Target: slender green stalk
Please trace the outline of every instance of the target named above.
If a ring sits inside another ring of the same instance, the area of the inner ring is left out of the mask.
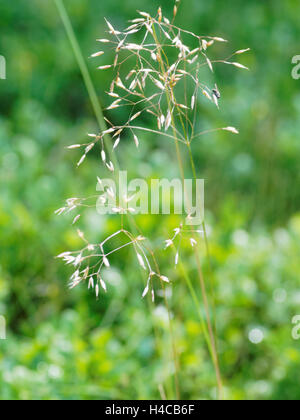
[[[212,353],[212,358],[215,368],[217,380],[219,396],[219,399],[223,399],[223,388],[220,369],[218,356],[217,349],[217,344],[214,331],[211,320],[210,314],[210,310],[206,288],[205,282],[203,276],[200,258],[196,246],[195,249],[195,254],[200,283],[206,315]],[[179,109],[180,121],[183,129],[186,141],[186,145],[188,149],[190,158],[194,181],[198,180],[193,156],[190,145],[189,139]],[[180,152],[179,147],[178,141],[176,141],[176,152],[179,165],[183,182],[184,182],[184,168]],[[207,237],[205,224],[203,221],[202,226],[204,231],[206,250],[208,258],[210,257]],[[174,131],[174,137],[177,138],[177,133],[175,129],[175,122],[173,117],[171,118],[173,119],[172,123]],[[210,258],[209,263],[210,265]],[[173,94],[174,97],[174,91]]]
[[[177,349],[175,344],[175,340],[173,337],[172,344],[172,348],[175,365],[175,387],[177,399],[180,400],[180,395],[179,374],[180,368],[179,363],[179,359]],[[162,280],[160,280],[161,285],[163,292],[163,294],[165,305],[167,309],[168,315],[168,321],[169,323],[171,336],[174,337],[174,332],[173,325],[170,308],[167,297],[166,293],[166,289],[164,284]],[[157,270],[158,274],[161,274],[160,271],[155,255],[150,249],[149,252],[150,252]]]
[[[208,330],[209,334],[210,342],[210,349],[214,366],[215,368],[218,387],[219,399],[223,399],[223,388],[220,369],[218,354],[217,349],[217,344],[214,331],[211,320],[210,313],[209,303],[206,288],[205,282],[203,276],[200,257],[196,246],[194,250],[196,260],[200,283],[204,305],[206,314]],[[197,180],[197,176],[193,156],[189,144],[188,138],[186,137],[187,146],[190,152],[191,164],[193,172],[193,176],[195,181]],[[178,162],[182,172],[183,164],[181,156],[179,150],[179,146],[177,141],[176,144],[176,149]],[[205,241],[207,252],[208,257],[209,253],[208,243],[207,239],[205,225],[203,221],[202,225],[204,230],[205,237]],[[174,136],[177,136],[176,130],[174,130]],[[183,178],[184,180],[184,173]]]
[[[202,271],[200,258],[196,247],[195,250],[195,254],[203,300],[206,314],[209,337],[209,347],[216,374],[219,395],[219,399],[223,399],[223,388],[218,357],[216,341],[211,321],[209,305],[207,293]],[[166,94],[169,112],[171,113],[172,125],[175,142],[176,154],[183,183],[185,178],[184,171],[184,167],[180,151],[174,116],[172,112],[171,101],[171,93],[170,95],[166,89]],[[177,106],[177,109],[184,134],[189,152],[194,179],[196,181],[197,177],[196,170],[190,145],[189,140],[184,123],[181,116],[180,110]],[[162,57],[162,53],[166,56],[163,51],[157,37],[154,25],[152,25],[153,35],[159,54],[159,61],[162,73],[162,74],[166,74],[164,62]],[[191,282],[188,281],[188,285],[194,301],[198,305],[198,299],[195,299],[195,292]],[[205,240],[207,251],[208,256],[209,254],[207,236]],[[205,235],[206,237],[206,232],[204,223],[203,223]],[[200,306],[197,311],[201,314]],[[170,88],[174,97],[174,91]]]
[[[172,350],[174,362],[175,371],[174,375],[175,389],[176,399],[180,401],[180,394],[179,371],[179,361],[178,352],[176,346],[176,342],[174,333],[174,329],[172,320],[170,307],[167,299],[165,286],[161,279],[161,285],[162,287],[164,300],[166,307],[168,315],[168,320],[171,340]],[[151,256],[153,260],[156,267],[157,272],[160,276],[160,271],[158,263],[156,257],[154,253],[150,248],[146,247],[147,250]],[[135,226],[138,231],[142,236],[142,232],[136,224],[132,219],[132,224],[135,224]],[[149,297],[148,301],[150,299],[149,305],[153,304]]]
[[[71,45],[79,67],[87,90],[99,127],[100,131],[104,132],[107,128],[107,125],[104,119],[102,109],[97,96],[95,88],[93,83],[85,60],[82,53],[78,42],[72,25],[69,16],[62,0],[54,0],[56,4],[60,17],[63,23],[69,40]],[[108,147],[112,145],[112,142],[110,136],[106,135],[104,139],[106,143],[110,158],[117,169],[118,167],[118,163],[114,155],[111,151],[112,147]]]

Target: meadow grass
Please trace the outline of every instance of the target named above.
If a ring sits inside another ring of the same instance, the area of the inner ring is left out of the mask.
[[[154,18],[145,12],[139,12],[139,16],[124,30],[118,30],[107,20],[109,37],[97,40],[104,46],[109,46],[115,53],[115,58],[112,64],[105,63],[98,67],[101,71],[113,71],[112,81],[108,94],[113,101],[106,109],[111,112],[122,107],[127,109],[128,119],[122,124],[115,125],[104,115],[83,55],[62,0],[55,0],[81,72],[99,125],[99,133],[89,134],[89,141],[82,145],[72,145],[68,148],[84,148],[84,152],[77,166],[83,164],[89,152],[96,146],[100,146],[100,154],[103,164],[117,181],[120,168],[117,152],[123,137],[131,137],[138,149],[143,132],[162,136],[174,144],[180,175],[183,182],[190,171],[195,182],[198,176],[191,145],[197,138],[210,132],[222,130],[238,135],[238,130],[234,127],[228,126],[205,131],[197,131],[199,115],[199,93],[218,108],[221,95],[218,86],[210,86],[202,81],[201,71],[205,66],[213,73],[215,64],[221,63],[244,69],[247,68],[231,58],[249,50],[240,50],[223,60],[211,60],[208,55],[208,50],[216,43],[227,42],[223,38],[200,36],[175,25],[175,19],[178,12],[179,0],[175,4],[171,21],[164,16],[161,7]],[[143,273],[147,272],[146,286],[142,295],[143,299],[147,295],[151,311],[155,301],[154,278],[158,278],[163,292],[169,320],[169,329],[174,367],[175,397],[180,400],[180,364],[171,311],[165,291],[165,285],[171,281],[161,273],[157,256],[157,250],[153,249],[152,238],[146,238],[130,211],[121,204],[115,213],[120,213],[120,229],[109,236],[99,243],[93,244],[86,239],[84,233],[78,230],[78,234],[85,243],[85,247],[75,252],[65,252],[59,256],[68,264],[72,265],[77,269],[71,276],[70,288],[76,287],[83,282],[88,282],[88,287],[94,290],[98,299],[101,290],[106,293],[107,287],[101,275],[101,269],[110,267],[109,257],[125,247],[131,247]],[[166,240],[166,246],[174,249],[175,263],[184,280],[194,302],[215,371],[219,399],[223,399],[223,389],[220,364],[218,354],[216,318],[214,309],[213,274],[210,262],[209,244],[204,221],[197,229],[186,228],[182,223],[174,230],[175,234],[171,239]],[[176,240],[181,239],[188,235],[197,270],[198,286],[202,297],[201,301],[195,284],[189,273],[189,269],[176,244]],[[87,199],[73,199],[68,199],[65,206],[58,210],[59,215],[86,207]],[[151,127],[138,123],[145,113],[154,120]],[[120,243],[113,251],[106,252],[105,248],[109,241],[119,239]],[[201,255],[199,233],[203,231],[206,256]],[[209,268],[208,280],[204,278],[202,265],[205,258],[208,262]],[[132,69],[129,74],[122,74],[122,64],[132,62]],[[165,393],[165,385],[161,384],[159,388],[162,398],[171,397]],[[93,54],[93,58],[105,57],[105,51],[101,50]],[[114,191],[108,190],[103,195],[103,203],[107,199],[106,195],[113,195]],[[185,151],[187,152],[190,167],[185,167]],[[159,331],[155,330],[155,338],[159,341]],[[80,214],[76,214],[73,223],[78,221]]]

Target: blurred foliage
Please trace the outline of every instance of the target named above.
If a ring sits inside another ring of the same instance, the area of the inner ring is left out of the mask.
[[[163,382],[168,398],[174,397],[172,379],[172,358],[166,308],[160,295],[155,306],[141,300],[144,279],[126,252],[114,261],[115,270],[106,273],[110,286],[108,294],[99,301],[83,287],[70,291],[66,287],[70,271],[54,259],[59,252],[79,247],[80,243],[70,219],[54,217],[53,212],[69,197],[94,193],[96,175],[102,175],[96,152],[78,171],[75,167],[77,152],[65,152],[65,146],[80,142],[96,125],[84,85],[53,1],[21,1],[0,3],[1,28],[0,53],[7,59],[7,80],[0,83],[0,314],[6,316],[8,340],[0,342],[0,399],[95,399],[160,398],[158,388]],[[183,0],[177,23],[197,33],[224,36],[231,43],[215,47],[213,53],[224,58],[234,50],[250,47],[252,52],[240,60],[252,70],[248,73],[221,66],[216,68],[215,77],[223,96],[220,113],[208,105],[201,108],[201,127],[205,129],[230,125],[239,127],[241,134],[236,137],[221,132],[202,137],[194,147],[199,175],[206,179],[206,202],[214,276],[220,357],[227,398],[235,399],[300,399],[299,383],[300,344],[291,339],[291,318],[300,311],[299,279],[300,190],[299,131],[300,94],[299,83],[291,78],[291,57],[299,53],[298,0],[209,1]],[[166,292],[174,315],[174,328],[180,359],[180,379],[182,398],[215,398],[215,378],[195,309],[183,279],[172,267],[173,255],[161,252],[162,271],[171,277],[173,284]],[[161,2],[134,1],[64,0],[86,58],[98,48],[95,41],[106,30],[103,19],[107,15],[117,28],[136,15],[136,8],[154,13]],[[122,166],[135,176],[171,178],[178,173],[172,145],[145,134],[139,154],[125,141],[121,155]],[[148,236],[161,245],[178,220],[172,218],[143,217],[138,221]],[[80,227],[92,236],[101,237],[117,228],[118,220],[100,218],[88,210],[80,222]],[[109,73],[95,72],[97,60],[88,62],[100,99],[106,105],[105,91],[109,85]],[[249,333],[258,327],[265,337],[259,345],[249,341]],[[185,249],[191,273],[195,271],[194,262]],[[171,13],[173,2],[169,0],[164,7],[165,13]]]

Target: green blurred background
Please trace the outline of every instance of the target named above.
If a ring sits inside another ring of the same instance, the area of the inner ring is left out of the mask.
[[[0,53],[7,59],[7,81],[0,80],[0,312],[7,320],[7,341],[0,341],[0,399],[143,399],[160,398],[158,387],[163,384],[168,398],[174,398],[172,355],[166,308],[160,296],[154,308],[141,298],[145,280],[140,274],[136,263],[126,252],[113,261],[114,268],[106,274],[110,285],[108,293],[98,301],[83,286],[71,291],[67,287],[70,270],[53,258],[60,252],[77,249],[81,245],[70,219],[53,215],[68,197],[84,196],[94,192],[96,177],[102,170],[95,152],[79,170],[75,165],[80,156],[77,152],[66,152],[65,146],[86,141],[86,133],[96,129],[96,123],[83,82],[53,0],[20,0],[0,3],[1,36]],[[300,53],[299,1],[295,0],[210,1],[182,0],[177,23],[199,34],[223,36],[231,43],[214,47],[212,55],[225,58],[230,52],[249,47],[253,50],[240,60],[252,70],[248,72],[222,66],[216,68],[215,77],[223,96],[220,112],[208,104],[202,105],[200,123],[204,129],[230,125],[240,128],[240,136],[223,133],[206,135],[193,147],[199,175],[206,180],[206,220],[209,226],[215,288],[220,358],[226,397],[232,399],[300,399],[300,343],[291,338],[292,317],[300,313],[299,269],[300,235],[300,141],[300,81],[293,80],[291,58]],[[180,381],[182,397],[188,399],[215,398],[215,375],[206,347],[202,330],[185,282],[173,267],[173,254],[162,250],[160,258],[163,273],[172,279],[172,287],[167,290],[173,317],[176,344],[180,357]],[[135,17],[137,9],[154,13],[161,4],[166,15],[171,13],[173,0],[144,0],[64,0],[85,58],[97,50],[96,38],[103,37],[105,16],[118,28],[124,28],[127,20]],[[121,162],[133,175],[170,177],[178,173],[171,144],[145,134],[138,154],[128,140],[122,147]],[[88,210],[78,225],[86,234],[99,239],[118,228],[118,218],[105,219]],[[145,233],[160,247],[176,225],[176,219],[143,217],[138,220]],[[101,103],[108,106],[105,92],[110,83],[109,74],[96,72],[97,61],[87,60]],[[249,341],[249,333],[257,327],[265,337],[259,345]],[[197,287],[194,263],[189,251],[185,249],[185,260]]]

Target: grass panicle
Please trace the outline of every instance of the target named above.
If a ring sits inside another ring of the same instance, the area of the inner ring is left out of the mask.
[[[192,149],[201,136],[217,131],[225,131],[236,136],[239,132],[237,128],[230,126],[201,131],[199,119],[199,105],[207,101],[218,109],[220,105],[221,94],[219,87],[204,82],[202,71],[206,67],[214,74],[214,67],[219,64],[229,65],[241,69],[248,69],[235,59],[250,49],[239,50],[224,59],[212,60],[209,53],[216,43],[226,43],[224,38],[200,35],[174,25],[180,2],[176,1],[173,12],[172,20],[167,19],[161,7],[154,17],[145,12],[138,12],[138,16],[123,30],[115,28],[111,22],[106,19],[107,31],[104,37],[97,39],[101,47],[90,57],[99,61],[97,67],[99,71],[111,71],[112,80],[107,93],[110,102],[104,112],[117,113],[122,107],[127,118],[124,122],[115,124],[106,117],[102,111],[92,82],[62,0],[55,0],[73,48],[88,91],[99,126],[99,132],[89,134],[85,142],[68,146],[69,149],[82,149],[82,155],[76,166],[82,166],[89,152],[98,146],[100,153],[100,158],[106,170],[116,178],[119,171],[118,150],[122,140],[130,138],[136,148],[140,147],[145,132],[161,137],[165,141],[174,144],[181,177],[184,182],[187,172],[192,172],[194,181],[199,176]],[[151,238],[145,238],[134,218],[135,209],[130,206],[127,199],[111,210],[120,217],[120,229],[98,243],[90,243],[81,230],[76,231],[83,242],[83,248],[74,252],[66,252],[58,256],[66,263],[73,266],[75,270],[71,276],[69,286],[73,288],[84,282],[99,297],[101,293],[106,293],[108,286],[103,279],[102,271],[110,267],[110,257],[127,247],[131,247],[136,257],[136,262],[144,273],[145,285],[141,294],[143,298],[150,294],[151,302],[155,303],[155,278],[163,291],[168,312],[175,370],[176,397],[180,397],[178,351],[176,345],[171,313],[165,291],[165,285],[171,282],[169,278],[161,274],[157,258],[151,244]],[[186,282],[196,308],[216,374],[219,399],[223,397],[221,373],[218,352],[213,293],[208,292],[208,283],[204,276],[202,267],[204,258],[210,261],[210,255],[205,223],[194,229],[185,228],[183,220],[165,244],[174,251],[174,262],[179,274]],[[110,197],[116,195],[112,189],[106,188],[102,194],[82,199],[74,198],[68,199],[65,206],[56,211],[58,215],[75,212],[73,224],[77,223],[80,218],[82,208],[93,206],[93,200],[100,200],[104,206]],[[189,243],[191,251],[194,255],[199,284],[195,284],[180,253],[180,245],[185,239]],[[186,169],[181,148],[186,148],[191,166]],[[107,252],[106,246],[118,239],[119,245]],[[114,53],[114,59],[111,63],[105,58],[107,51]],[[205,245],[206,255],[202,256],[200,247],[202,241]],[[124,228],[124,217],[129,222],[130,230]],[[123,73],[124,64],[131,67],[130,72]],[[165,392],[162,384],[159,391],[165,399]],[[212,284],[213,274],[211,268],[209,275]],[[145,115],[149,123],[145,127]],[[101,185],[101,178],[97,182]]]

